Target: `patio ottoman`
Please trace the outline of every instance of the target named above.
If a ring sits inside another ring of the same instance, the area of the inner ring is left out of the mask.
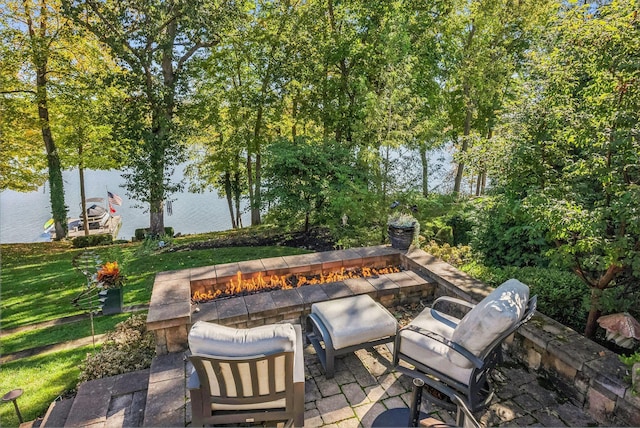
[[[326,379],[332,378],[334,373],[335,356],[394,341],[399,326],[393,315],[385,308],[367,295],[359,295],[312,304],[311,312],[306,319],[306,337],[308,342],[312,344],[325,371]]]

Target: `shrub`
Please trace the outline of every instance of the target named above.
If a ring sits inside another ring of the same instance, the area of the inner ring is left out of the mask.
[[[97,235],[79,236],[72,239],[72,243],[75,248],[84,248],[93,246],[108,245],[113,244],[113,236],[110,234],[95,234]]]
[[[142,241],[146,238],[150,236],[150,228],[139,228],[134,230],[134,235],[137,241]],[[165,227],[164,229],[165,235],[173,237],[174,235],[174,231],[173,227]]]
[[[526,215],[518,201],[510,201],[502,197],[485,198],[478,214],[478,223],[474,230],[471,245],[481,255],[484,264],[492,266],[537,266],[544,267],[548,266],[549,261],[545,254],[551,247],[544,236],[544,232],[537,229],[529,224]]]
[[[640,363],[640,351],[639,351],[627,356],[623,355],[619,355],[620,361],[628,367],[630,372],[633,368],[634,364]],[[637,383],[632,385],[633,389],[632,394],[636,395],[640,394],[640,384]],[[633,373],[630,374],[628,381],[632,381]],[[640,373],[636,373],[636,377],[640,375]]]
[[[153,333],[146,331],[146,317],[142,315],[133,315],[128,319],[116,325],[115,330],[107,333],[106,339],[100,351],[93,354],[88,354],[81,367],[81,372],[79,378],[80,383],[87,381],[143,369],[150,367],[152,359],[155,354],[155,343]]]
[[[447,243],[441,245],[434,241],[430,241],[427,243],[422,245],[422,249],[428,253],[443,260],[444,261],[454,266],[459,267],[470,261],[472,255],[470,246],[452,246]]]
[[[453,230],[451,226],[444,226],[438,230],[435,236],[435,241],[440,244],[442,245],[447,244],[452,245],[453,243]]]
[[[470,213],[462,211],[463,212],[457,212],[447,218],[446,221],[447,225],[452,228],[452,245],[467,245],[470,243],[472,230],[475,224]]]

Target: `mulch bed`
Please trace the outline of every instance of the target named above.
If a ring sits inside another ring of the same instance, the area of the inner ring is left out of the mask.
[[[251,246],[285,246],[298,248],[302,248],[314,251],[328,251],[336,249],[336,242],[328,229],[322,228],[315,228],[307,232],[271,233],[236,234],[214,239],[182,245],[176,245],[172,247],[170,251],[183,251],[209,249],[213,248]]]

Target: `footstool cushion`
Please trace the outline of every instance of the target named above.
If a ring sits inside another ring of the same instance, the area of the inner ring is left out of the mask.
[[[334,370],[335,356],[394,341],[398,326],[396,319],[382,306],[367,295],[360,295],[322,302],[313,304],[311,312],[307,318],[306,325],[306,338],[313,346],[325,371],[325,376],[328,380],[334,376]],[[320,343],[324,341],[324,347]]]
[[[318,316],[330,334],[334,349],[340,349],[379,339],[388,336],[395,336],[398,326],[396,319],[381,305],[376,302],[367,294],[312,304],[311,312]]]

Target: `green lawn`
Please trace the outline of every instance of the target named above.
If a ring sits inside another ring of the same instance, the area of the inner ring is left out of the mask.
[[[31,357],[3,364],[0,369],[2,373],[0,377],[0,391],[7,392],[13,389],[20,388],[24,390],[23,395],[17,400],[24,421],[30,421],[39,416],[43,416],[52,401],[62,393],[75,388],[80,371],[78,367],[85,357],[87,353],[93,351],[93,346],[85,347]],[[4,402],[0,407],[0,427],[17,427],[19,423],[13,405]]]
[[[30,244],[2,245],[0,249],[2,253],[2,269],[0,276],[2,287],[2,301],[0,305],[3,331],[9,329],[82,313],[82,311],[72,305],[71,301],[86,287],[86,278],[72,267],[72,259],[83,250],[71,248],[69,244],[61,243],[35,243]],[[97,247],[92,249],[105,261],[117,260],[127,280],[124,295],[124,306],[147,304],[150,298],[155,274],[162,271],[183,269],[229,262],[285,255],[300,254],[307,251],[288,247],[234,247],[187,251],[155,253],[149,254],[139,252],[140,244],[129,243],[104,247]]]
[[[89,318],[83,320],[65,324],[30,330],[23,331],[3,336],[0,340],[0,354],[4,355],[15,353],[20,351],[68,341],[84,337],[91,337],[91,323]],[[116,324],[130,317],[131,313],[123,313],[121,314],[106,316],[98,316],[94,317],[94,331],[96,335],[103,334],[114,328]]]
[[[2,257],[1,281],[2,285],[1,320],[3,331],[10,329],[77,314],[83,312],[71,305],[71,300],[86,287],[85,278],[72,267],[72,258],[83,250],[71,248],[70,243],[35,243],[6,245],[0,246]],[[91,248],[105,261],[117,260],[127,278],[124,296],[124,306],[148,304],[155,276],[158,272],[268,257],[301,254],[309,251],[287,247],[233,247],[199,250],[152,252],[141,251],[141,243],[127,243],[103,247]],[[39,416],[43,416],[49,405],[56,397],[76,387],[80,364],[88,352],[93,351],[93,346],[45,354],[14,361],[1,366],[0,391],[6,392],[21,387],[25,392],[18,402],[25,421],[32,420]],[[43,328],[5,335],[0,339],[3,355],[34,347],[58,343],[92,335],[88,319],[70,324]],[[105,333],[129,314],[95,317],[96,334]],[[0,426],[18,426],[13,405],[5,404],[0,407]],[[193,242],[195,238],[191,236],[175,243]]]

